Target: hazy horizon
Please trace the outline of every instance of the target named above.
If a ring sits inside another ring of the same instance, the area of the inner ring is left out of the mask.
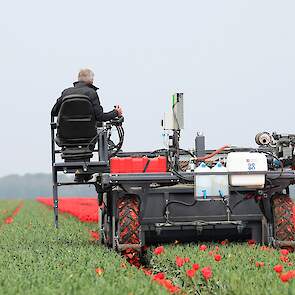
[[[0,57],[2,90],[0,103],[1,143],[1,166],[0,175],[50,172],[50,134],[49,125],[51,108],[63,89],[70,86],[75,81],[78,70],[89,66],[95,73],[95,83],[100,89],[98,93],[106,112],[116,104],[121,104],[124,111],[126,136],[123,150],[152,150],[163,146],[160,122],[168,104],[169,99],[175,91],[184,92],[185,126],[182,137],[183,148],[193,147],[196,131],[204,131],[208,148],[217,148],[225,144],[233,144],[241,146],[255,146],[254,137],[260,131],[295,132],[292,124],[295,87],[295,47],[294,34],[295,20],[294,15],[295,1],[177,1],[169,0],[143,2],[139,1],[35,1],[29,0],[22,2],[7,1],[2,3],[0,14],[1,53]]]

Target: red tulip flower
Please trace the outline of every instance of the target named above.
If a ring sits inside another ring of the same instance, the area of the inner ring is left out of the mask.
[[[207,247],[206,245],[200,245],[199,248],[199,250],[204,251],[208,248]]]
[[[280,259],[281,261],[286,263],[289,262],[289,258],[286,256],[280,256]]]
[[[159,255],[163,253],[164,251],[164,247],[162,246],[158,246],[160,247],[156,247],[154,250],[154,254]]]
[[[279,264],[277,266],[276,264],[273,268],[274,271],[278,273],[281,273],[283,270],[283,266]]]
[[[280,276],[281,281],[285,283],[286,282],[287,282],[293,278],[292,274],[292,270],[291,272],[289,271],[290,272],[282,273]]]
[[[185,262],[184,259],[178,256],[177,255],[175,261],[176,259],[176,264],[178,267],[182,267],[183,266]]]
[[[9,216],[11,217],[7,217],[5,220],[5,223],[8,224],[12,223],[14,221],[13,217]]]
[[[92,238],[96,239],[94,240],[99,240],[99,236],[98,232],[94,231],[89,231],[90,234]]]
[[[249,246],[252,246],[256,244],[256,241],[252,239],[247,241]]]
[[[192,265],[192,270],[193,268],[196,272],[199,268],[199,264],[196,264],[196,263]]]
[[[96,270],[95,270],[97,275],[101,276],[103,274],[104,270],[101,268],[96,268]]]
[[[219,262],[219,260],[220,262],[222,258],[221,255],[217,254],[214,256],[215,261]]]
[[[160,280],[164,280],[165,278],[165,274],[160,272],[161,273],[158,273],[153,276],[153,280],[157,280],[155,281]]]
[[[222,241],[221,240],[221,245],[224,245],[222,246],[227,245],[229,244],[229,241],[226,239]]]
[[[194,269],[190,269],[186,271],[186,273],[189,278],[193,278],[195,274],[196,271]]]
[[[212,271],[211,267],[204,267],[201,271],[203,276],[206,281],[208,281],[212,276]]]
[[[184,259],[185,264],[186,263],[190,262],[190,258],[186,257]]]
[[[257,262],[255,263],[256,267],[263,267],[264,266],[264,262]]]
[[[289,252],[287,249],[283,249],[281,250],[280,251],[281,255],[286,256],[290,253]]]

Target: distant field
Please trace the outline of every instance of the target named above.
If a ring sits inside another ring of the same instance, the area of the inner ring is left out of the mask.
[[[57,232],[53,227],[53,212],[50,208],[35,201],[25,201],[21,209],[12,215],[15,210],[19,205],[19,201],[0,201],[0,294],[166,294],[170,292],[182,294],[295,294],[295,276],[287,282],[282,282],[294,267],[295,254],[281,253],[276,250],[248,243],[240,244],[227,244],[226,240],[222,244],[208,244],[204,245],[190,244],[182,245],[176,243],[157,248],[153,247],[147,250],[145,272],[127,263],[125,259],[113,251],[97,244],[95,235],[90,234],[97,229],[96,223],[82,223],[78,219],[67,214],[60,214],[60,228]],[[272,268],[281,269],[277,265],[284,267],[282,271],[278,273]],[[5,223],[8,216],[12,216],[11,222]]]

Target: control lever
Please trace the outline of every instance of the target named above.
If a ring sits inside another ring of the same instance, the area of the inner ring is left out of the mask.
[[[122,125],[122,124],[124,121],[124,117],[122,116],[119,117],[114,119],[113,118],[110,122],[111,124],[117,126]]]

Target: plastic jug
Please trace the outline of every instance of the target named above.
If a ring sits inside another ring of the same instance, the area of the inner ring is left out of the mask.
[[[222,165],[222,163],[218,162],[211,170],[212,174],[213,172],[212,179],[212,196],[220,196],[220,197],[229,195],[229,188],[228,179],[228,175],[214,175],[215,172],[227,172],[227,168]]]
[[[209,175],[195,175],[195,197],[198,198],[202,198],[206,199],[207,197],[212,195],[211,188],[211,176]],[[211,170],[203,161],[195,170],[195,172],[210,172]]]

